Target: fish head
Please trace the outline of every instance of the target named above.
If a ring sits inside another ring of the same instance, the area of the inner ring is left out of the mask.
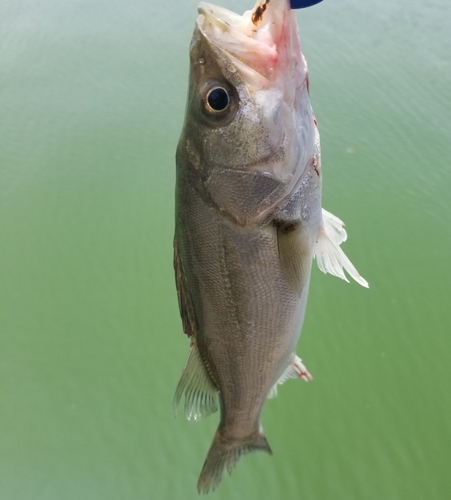
[[[178,153],[186,158],[202,180],[213,200],[218,201],[216,191],[220,192],[220,205],[225,203],[230,176],[235,178],[241,174],[252,185],[251,189],[261,200],[254,199],[249,195],[244,203],[256,205],[259,219],[277,202],[276,198],[286,197],[299,181],[314,153],[315,141],[314,121],[308,94],[308,78],[307,65],[301,51],[295,14],[290,8],[289,0],[258,0],[254,8],[240,16],[224,8],[201,2],[198,8],[199,13],[190,48],[190,75],[186,116]],[[257,186],[262,177],[271,192],[276,193],[272,197]]]

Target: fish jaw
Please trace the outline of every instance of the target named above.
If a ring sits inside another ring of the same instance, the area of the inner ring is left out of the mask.
[[[246,82],[249,87],[262,88],[272,86],[277,82],[287,90],[291,90],[286,97],[293,102],[296,89],[307,77],[307,66],[302,54],[298,35],[296,18],[294,12],[290,9],[289,0],[273,0],[269,1],[257,0],[256,4],[252,10],[247,11],[241,16],[221,7],[202,2],[198,5],[199,14],[196,25],[210,43],[227,52],[233,59],[239,71],[246,73]]]

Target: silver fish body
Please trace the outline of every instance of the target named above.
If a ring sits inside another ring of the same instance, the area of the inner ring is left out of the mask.
[[[185,333],[191,338],[190,353],[177,389],[174,403],[176,408],[184,394],[186,417],[198,419],[221,408],[220,423],[199,479],[198,489],[205,492],[219,484],[224,467],[230,471],[241,455],[255,449],[270,450],[260,423],[260,416],[265,400],[275,394],[277,384],[291,377],[312,378],[294,351],[299,338],[306,306],[312,261],[315,253],[321,269],[344,278],[343,267],[361,284],[367,285],[338,247],[346,237],[341,221],[321,209],[321,177],[319,137],[309,98],[307,67],[300,48],[295,17],[287,0],[272,0],[268,3],[258,2],[254,9],[241,16],[208,4],[201,4],[190,50],[191,65],[186,118],[177,151],[176,215],[174,261],[180,310]]]

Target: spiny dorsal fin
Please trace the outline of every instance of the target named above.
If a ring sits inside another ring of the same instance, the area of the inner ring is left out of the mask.
[[[196,344],[193,338],[190,347],[190,351],[174,396],[174,414],[176,415],[182,396],[185,395],[184,413],[187,420],[195,419],[196,421],[217,411],[219,403],[218,391],[211,380],[204,365]]]
[[[340,244],[346,240],[347,236],[345,229],[343,228],[344,224],[340,219],[323,209],[323,224],[317,233],[314,250],[314,256],[317,260],[318,266],[323,273],[329,273],[349,282],[344,272],[344,270],[358,283],[363,286],[368,288],[368,283],[359,273],[341,249]]]

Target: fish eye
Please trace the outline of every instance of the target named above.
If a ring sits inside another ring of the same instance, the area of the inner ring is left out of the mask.
[[[227,90],[222,87],[214,87],[207,93],[206,100],[207,108],[212,112],[221,112],[227,109],[229,105],[230,99]]]
[[[199,110],[209,126],[216,127],[220,127],[227,126],[234,118],[239,108],[239,97],[235,87],[225,80],[207,79],[200,83],[199,90]]]

